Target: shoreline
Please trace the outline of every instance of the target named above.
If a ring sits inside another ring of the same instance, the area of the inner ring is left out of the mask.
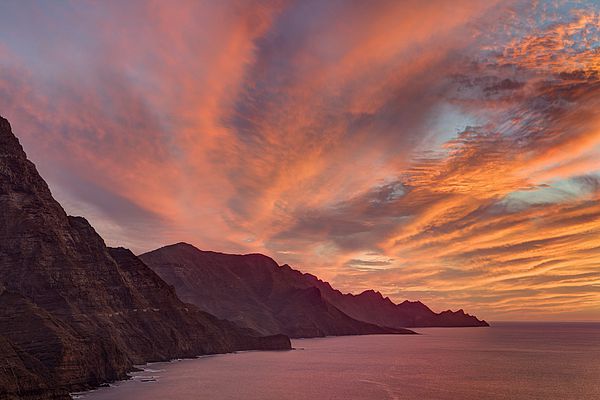
[[[468,398],[485,393],[492,400],[512,399],[527,400],[532,398],[532,390],[542,389],[540,395],[574,394],[556,383],[563,379],[575,379],[582,384],[577,394],[586,399],[596,389],[585,382],[592,382],[590,365],[595,365],[594,351],[600,351],[597,342],[598,324],[537,324],[513,322],[493,324],[490,330],[422,328],[414,339],[404,340],[395,335],[334,336],[291,340],[293,351],[243,351],[136,365],[140,371],[131,373],[129,379],[89,391],[71,393],[75,400],[163,400],[167,398],[190,400],[205,398],[216,400],[231,400],[241,398],[248,400],[300,400],[306,398],[395,398],[438,398],[442,400]],[[518,379],[521,373],[533,374],[534,383]],[[467,383],[474,379],[479,382],[475,388]],[[225,357],[239,353],[240,357]]]

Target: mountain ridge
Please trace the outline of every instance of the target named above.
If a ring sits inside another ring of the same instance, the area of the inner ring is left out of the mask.
[[[184,241],[139,255],[141,259],[167,282],[174,286],[177,292],[185,301],[193,303],[222,318],[230,319],[242,325],[250,326],[266,334],[280,331],[293,337],[318,336],[328,335],[327,331],[315,329],[310,335],[304,335],[287,327],[274,317],[278,313],[272,309],[273,295],[279,303],[285,301],[285,295],[297,291],[318,290],[318,295],[323,302],[351,319],[386,328],[401,329],[408,327],[441,326],[487,326],[485,322],[459,312],[435,313],[420,301],[395,304],[388,298],[373,290],[368,290],[358,295],[344,294],[316,276],[298,271],[285,264],[280,266],[271,257],[258,253],[243,255],[201,250]],[[230,296],[228,292],[235,292],[238,297]],[[377,313],[377,307],[386,311]],[[232,297],[224,300],[223,295]]]
[[[379,292],[372,289],[366,290],[358,294],[344,293],[334,288],[328,283],[311,274],[306,273],[303,275],[312,281],[315,286],[319,287],[326,298],[349,315],[360,320],[392,327],[407,327],[411,328],[422,327],[485,327],[490,325],[484,320],[480,320],[476,317],[465,313],[463,309],[455,311],[447,310],[437,313],[420,301],[412,301],[406,300],[397,304],[391,301],[390,297],[385,297]],[[368,307],[368,303],[375,303],[379,308]],[[384,310],[377,315],[376,310]]]
[[[282,335],[265,337],[247,328],[241,328],[228,321],[224,321],[179,300],[174,289],[162,280],[132,253],[124,249],[110,249],[85,218],[69,216],[54,198],[48,186],[26,154],[7,120],[0,117],[0,350],[7,356],[0,361],[0,399],[70,399],[69,392],[94,387],[104,382],[125,378],[134,365],[147,362],[250,349],[290,349],[290,339]]]
[[[250,327],[264,334],[282,333],[294,338],[341,335],[395,333],[414,333],[407,330],[380,326],[353,319],[325,300],[318,289],[307,285],[301,286],[295,285],[288,274],[270,257],[256,253],[245,255],[238,255],[200,250],[189,244],[181,242],[139,256],[149,267],[154,269],[163,279],[175,287],[180,297],[222,318],[231,320],[241,325]]]

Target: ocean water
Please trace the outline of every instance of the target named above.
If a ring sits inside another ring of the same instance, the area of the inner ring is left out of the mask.
[[[203,357],[198,359],[145,365],[146,371],[135,374],[134,379],[77,396],[86,400],[185,400],[208,399],[212,400],[239,399],[253,400],[356,399],[415,399],[466,400],[474,399],[600,400],[600,323],[495,323],[491,328],[438,328],[418,329],[419,335],[388,335],[337,337],[293,340],[296,350],[280,352],[249,352]]]

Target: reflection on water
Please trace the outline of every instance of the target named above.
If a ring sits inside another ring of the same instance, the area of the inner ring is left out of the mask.
[[[99,389],[81,396],[84,400],[160,400],[169,399],[186,400],[209,399],[291,400],[308,399],[466,399],[556,399],[591,400],[600,399],[600,324],[582,323],[496,323],[490,328],[431,328],[418,330],[422,335],[360,336],[294,340],[295,351],[281,352],[251,352],[205,357],[193,360],[150,364],[131,381],[118,383],[116,387]]]

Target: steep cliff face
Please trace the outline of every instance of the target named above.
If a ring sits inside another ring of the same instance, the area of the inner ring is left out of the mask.
[[[376,326],[400,330],[405,327],[456,326],[487,326],[486,322],[461,311],[436,313],[420,302],[405,302],[396,304],[371,289],[358,295],[344,294],[312,275],[299,272],[286,265],[279,267],[274,260],[261,254],[233,255],[200,250],[188,244],[180,243],[161,248],[139,256],[166,281],[174,286],[178,294],[184,301],[192,303],[218,316],[266,333],[282,332],[292,337],[378,333]],[[365,327],[364,322],[371,324]]]
[[[279,267],[275,261],[261,254],[233,255],[202,251],[188,244],[180,243],[153,251],[140,256],[143,261],[176,288],[178,294],[184,301],[196,304],[201,308],[217,316],[257,330],[265,334],[283,333],[292,337],[316,337],[320,336],[389,333],[413,333],[403,329],[394,330],[356,320],[342,312],[323,297],[319,289],[306,283],[303,279],[298,280],[291,270]]]
[[[329,283],[325,282],[310,274],[304,274],[304,278],[312,285],[318,288],[326,299],[347,314],[354,318],[376,324],[393,327],[474,327],[489,326],[487,322],[465,313],[462,309],[457,311],[447,310],[437,314],[420,301],[407,301],[397,304],[393,303],[390,299],[373,290],[368,290],[356,295],[343,293],[331,287]]]
[[[54,200],[48,187],[26,156],[7,121],[0,118],[0,351],[3,356],[0,360],[0,398],[68,398],[67,391],[83,389],[107,381],[123,378],[135,363],[246,349],[290,349],[289,339],[283,336],[265,338],[250,330],[216,318],[180,301],[173,289],[126,249],[108,249],[101,238],[84,218],[67,216],[61,206]]]

